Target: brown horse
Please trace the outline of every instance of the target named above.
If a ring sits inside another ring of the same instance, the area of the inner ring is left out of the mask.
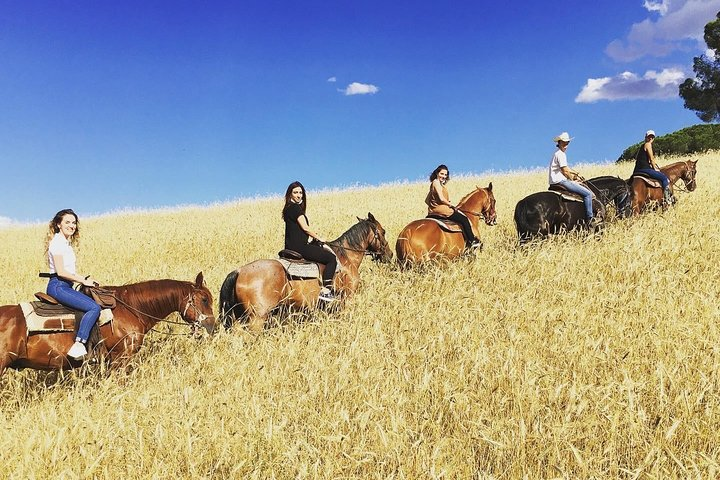
[[[238,319],[248,320],[248,330],[257,333],[263,330],[266,317],[278,307],[285,307],[309,310],[316,308],[321,287],[318,279],[290,279],[279,261],[271,259],[261,259],[243,266],[227,275],[221,288],[219,301],[221,315],[225,326],[229,328]],[[335,253],[341,268],[334,278],[334,289],[341,299],[347,298],[357,289],[359,282],[359,265],[366,254],[372,255],[374,259],[386,262],[391,261],[392,253],[385,238],[385,231],[380,223],[369,212],[368,219],[362,219],[337,239],[327,244]]]
[[[203,282],[203,275],[200,271],[194,283],[174,280],[155,280],[121,286],[102,287],[110,291],[118,303],[112,311],[113,321],[100,327],[101,342],[98,351],[103,353],[112,366],[122,366],[139,350],[147,333],[158,323],[174,312],[179,312],[182,319],[195,328],[202,325],[210,334],[214,330],[216,322],[212,309],[212,295]],[[0,306],[0,375],[8,368],[31,368],[41,370],[55,370],[78,367],[83,363],[65,355],[74,341],[74,332],[28,334],[24,315],[19,305]]]
[[[401,231],[396,242],[396,250],[397,258],[401,265],[414,264],[438,258],[445,258],[450,259],[458,257],[464,252],[465,242],[461,232],[448,232],[442,229],[435,220],[425,218],[413,221]],[[466,215],[470,221],[474,234],[479,238],[479,218],[482,217],[487,225],[491,226],[496,224],[495,199],[493,193],[492,182],[485,188],[477,187],[463,198],[458,204],[458,209]]]
[[[662,204],[663,196],[663,190],[659,187],[651,187],[643,180],[635,177],[631,177],[628,182],[632,190],[632,208],[633,214],[638,214],[653,205],[657,206]],[[685,188],[689,191],[694,191],[696,188],[696,167],[697,161],[683,161],[670,164],[660,169],[670,180],[670,190],[674,191],[674,184],[680,179],[684,180]]]

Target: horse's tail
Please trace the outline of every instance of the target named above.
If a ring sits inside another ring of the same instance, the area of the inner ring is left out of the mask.
[[[514,220],[520,245],[523,245],[532,239],[532,224],[537,222],[532,221],[530,217],[530,210],[532,209],[526,197],[517,203],[514,213]]]
[[[409,266],[412,260],[414,252],[413,253],[409,238],[410,230],[406,226],[400,233],[397,239],[395,248],[396,252],[396,257],[398,264],[402,267]]]
[[[235,311],[237,304],[237,299],[235,291],[236,283],[239,271],[235,270],[228,274],[221,287],[219,298],[219,310],[221,320],[226,329],[231,327],[233,322],[238,316]]]

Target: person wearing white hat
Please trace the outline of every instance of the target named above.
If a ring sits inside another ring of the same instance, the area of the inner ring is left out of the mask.
[[[593,195],[592,191],[575,180],[582,178],[579,173],[568,166],[566,152],[568,146],[572,139],[567,132],[563,132],[552,140],[557,143],[557,149],[551,160],[549,168],[549,185],[558,184],[571,192],[576,193],[582,196],[586,212],[586,218],[589,226],[593,221],[594,215],[592,205]]]
[[[648,130],[645,135],[645,140],[635,156],[636,163],[634,168],[633,175],[637,174],[641,174],[661,182],[663,190],[663,201],[668,205],[672,204],[675,200],[670,188],[670,183],[669,179],[664,173],[660,171],[658,166],[655,161],[652,144],[656,136],[654,130]]]

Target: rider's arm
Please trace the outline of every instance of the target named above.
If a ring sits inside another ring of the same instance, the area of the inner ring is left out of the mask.
[[[565,177],[572,181],[576,180],[579,175],[579,173],[573,170],[566,166],[562,166],[564,167],[561,167],[561,171]]]
[[[296,219],[301,229],[311,237],[318,241],[322,243],[327,243],[321,238],[314,232],[309,229],[309,226],[305,216],[301,215]]]
[[[645,145],[645,149],[647,153],[647,156],[651,166],[656,170],[659,170],[659,168],[655,162],[655,159],[653,150],[652,145],[650,142]]]
[[[440,201],[440,203],[450,207],[454,209],[455,207],[449,200],[449,199],[444,196],[440,181],[436,179],[432,181],[432,186],[436,193],[437,197]]]
[[[73,274],[65,270],[62,255],[56,254],[50,254],[52,255],[56,273],[58,277],[87,286],[94,286],[95,280],[88,276],[87,278],[81,276],[77,274]]]

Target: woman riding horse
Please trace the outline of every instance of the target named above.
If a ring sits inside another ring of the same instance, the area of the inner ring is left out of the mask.
[[[285,222],[285,249],[299,253],[306,260],[319,263],[324,265],[323,276],[323,286],[320,292],[319,299],[326,302],[333,302],[336,298],[332,288],[337,262],[335,254],[320,245],[326,242],[309,228],[309,221],[306,215],[307,200],[305,188],[298,180],[288,186],[285,196],[285,203],[282,213],[282,217]],[[316,243],[307,243],[311,236]]]
[[[438,217],[447,219],[456,222],[461,226],[466,250],[478,249],[481,245],[479,238],[474,234],[468,217],[454,205],[450,202],[448,192],[446,185],[450,178],[449,170],[446,165],[441,164],[430,174],[430,188],[425,201],[428,207],[428,217]]]
[[[676,200],[670,187],[670,181],[667,175],[662,172],[655,161],[652,144],[656,136],[654,130],[648,130],[645,135],[645,139],[643,144],[636,153],[635,158],[636,162],[634,167],[633,176],[637,174],[644,175],[660,182],[663,190],[663,201],[666,206],[674,204]]]

